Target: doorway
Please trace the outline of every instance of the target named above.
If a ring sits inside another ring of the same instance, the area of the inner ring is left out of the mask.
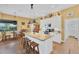
[[[75,18],[71,19],[65,19],[65,20],[64,24],[65,23],[64,27],[64,31],[65,39],[64,37],[65,40],[69,38],[67,37],[72,37],[78,39],[79,39],[79,18]]]

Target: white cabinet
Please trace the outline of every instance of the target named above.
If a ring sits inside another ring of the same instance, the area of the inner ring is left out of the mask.
[[[56,28],[58,28],[61,32],[61,16],[54,16],[53,19],[53,27]]]
[[[49,35],[51,35],[54,37],[51,39],[54,39],[52,40],[58,43],[61,43],[61,33],[56,32],[59,31],[61,32],[61,16],[54,16],[51,18],[49,18],[41,20],[40,26],[41,30],[41,33],[44,34],[44,31],[49,28],[48,25],[49,24],[51,24],[51,29],[55,29],[55,32],[53,32]],[[52,34],[53,34],[54,35],[52,35]]]
[[[59,43],[61,43],[61,34],[59,33],[54,33],[53,37],[53,41]]]
[[[54,22],[51,21],[54,19],[50,18],[45,19],[41,20],[40,24],[40,28],[42,30],[40,31],[43,35],[44,33],[47,29],[52,29],[52,25],[53,27],[52,23]],[[50,24],[51,24],[51,27],[47,26]],[[51,19],[52,19],[52,20],[51,20]]]
[[[54,42],[61,43],[61,33],[56,32],[59,31],[61,32],[61,16],[54,16],[53,19],[53,27],[55,30],[54,34],[53,39]]]

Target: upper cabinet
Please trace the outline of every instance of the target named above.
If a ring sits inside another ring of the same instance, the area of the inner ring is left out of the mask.
[[[53,18],[52,25],[53,23],[53,28],[57,30],[60,30],[61,32],[61,16],[54,16]]]
[[[46,18],[48,19],[42,19],[40,22],[40,27],[41,31],[40,29],[41,33],[43,33],[49,29],[53,29],[52,26],[52,22],[53,24],[52,20],[54,19],[50,18]]]
[[[53,29],[57,31],[61,31],[61,16],[53,16],[53,17],[41,20],[40,25],[41,32],[45,33],[43,32],[46,31],[48,29]]]

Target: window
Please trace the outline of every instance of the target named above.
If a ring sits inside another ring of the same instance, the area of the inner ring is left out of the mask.
[[[0,31],[13,31],[17,30],[17,22],[15,21],[4,20],[0,20]]]

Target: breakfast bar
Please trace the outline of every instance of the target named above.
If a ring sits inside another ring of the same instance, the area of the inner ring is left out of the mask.
[[[30,40],[35,42],[39,44],[39,53],[42,54],[48,54],[52,52],[53,50],[53,37],[49,35],[45,34],[35,33],[27,33],[26,32],[25,37],[30,39]]]

